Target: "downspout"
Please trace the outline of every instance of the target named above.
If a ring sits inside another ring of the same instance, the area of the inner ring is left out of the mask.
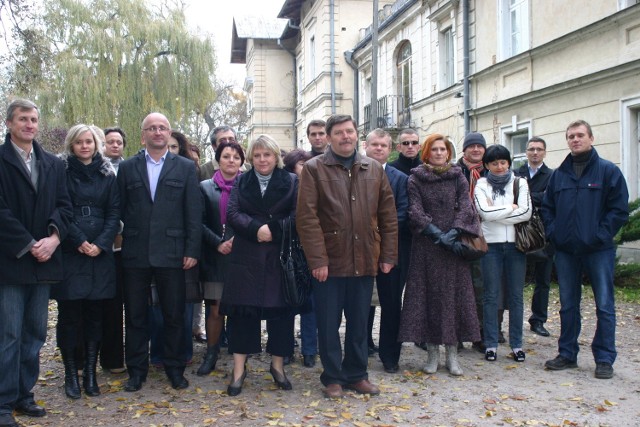
[[[464,120],[464,131],[466,136],[470,131],[470,118],[469,113],[471,108],[470,103],[470,94],[469,71],[470,67],[469,62],[469,19],[469,0],[462,0],[463,38],[463,98],[464,110],[463,114]]]
[[[353,69],[354,81],[354,94],[353,96],[354,100],[353,117],[356,123],[359,123],[359,71],[356,64],[353,60],[354,50],[352,49],[344,53],[345,60],[349,66]]]
[[[332,114],[336,114],[336,95],[335,72],[335,59],[336,61],[335,52],[335,20],[334,16],[335,6],[335,0],[330,0],[330,52],[331,50],[330,59],[331,63],[330,67],[331,95],[331,110]]]
[[[277,45],[291,55],[293,64],[292,70],[293,82],[293,99],[295,104],[297,100],[297,87],[298,83],[296,61],[295,52],[288,49],[282,44],[282,39],[278,37],[277,41]],[[297,128],[295,124],[297,117],[295,108],[292,109],[293,145],[294,148],[298,148],[297,133]],[[297,30],[301,28],[291,23],[292,19],[289,19],[287,23],[287,27]]]

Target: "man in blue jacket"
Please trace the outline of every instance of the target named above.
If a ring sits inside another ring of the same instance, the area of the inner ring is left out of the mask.
[[[615,345],[615,328],[616,324],[613,277],[615,260],[615,246],[612,239],[628,218],[628,192],[626,182],[620,170],[612,163],[599,157],[593,145],[594,138],[590,125],[582,119],[569,124],[566,131],[566,139],[571,152],[551,177],[543,200],[542,215],[547,236],[555,246],[561,307],[560,311],[561,331],[558,343],[559,353],[557,357],[545,363],[545,368],[551,370],[577,369],[578,339],[581,329],[580,303],[583,271],[587,274],[593,291],[596,304],[597,326],[591,347],[596,364],[595,377],[602,379],[613,378],[613,364],[617,355]]]
[[[16,99],[8,106],[6,120],[7,133],[4,144],[0,148],[0,426],[18,427],[12,413],[15,408],[17,413],[33,417],[41,417],[47,414],[45,409],[36,403],[32,391],[39,376],[39,352],[46,339],[50,285],[63,279],[62,255],[59,245],[65,237],[72,218],[72,205],[67,191],[65,169],[61,160],[44,150],[35,140],[39,125],[39,111],[34,103],[24,99]]]

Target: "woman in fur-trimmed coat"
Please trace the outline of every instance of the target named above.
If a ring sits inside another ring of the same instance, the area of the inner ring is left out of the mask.
[[[86,125],[76,125],[70,129],[65,142],[65,153],[61,156],[66,166],[68,191],[72,201],[74,214],[67,238],[62,243],[64,273],[62,282],[51,287],[51,297],[58,301],[57,343],[61,351],[65,368],[65,392],[69,397],[77,399],[80,394],[74,350],[82,337],[85,345],[85,358],[83,386],[87,395],[94,396],[100,393],[96,380],[96,362],[102,331],[102,300],[114,297],[116,288],[114,259],[112,249],[113,242],[120,225],[120,201],[115,172],[109,160],[104,158],[99,151],[99,137]]]
[[[451,143],[442,135],[434,134],[426,139],[421,156],[425,164],[413,169],[408,184],[409,205],[408,218],[413,237],[410,263],[401,318],[399,340],[407,342],[427,342],[429,357],[424,370],[428,373],[436,373],[439,357],[439,345],[444,344],[447,352],[447,367],[452,375],[463,375],[457,361],[457,342],[474,342],[480,340],[479,326],[469,263],[455,253],[456,237],[462,231],[475,235],[480,233],[480,223],[469,196],[468,183],[460,167],[450,163],[453,152]]]

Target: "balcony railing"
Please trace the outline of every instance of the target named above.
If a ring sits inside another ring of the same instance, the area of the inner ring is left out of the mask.
[[[371,103],[364,106],[363,129],[365,134],[375,128],[390,129],[399,129],[411,126],[411,114],[409,105],[404,96],[398,95],[388,95],[378,99],[377,106],[376,123],[372,126],[370,122]]]

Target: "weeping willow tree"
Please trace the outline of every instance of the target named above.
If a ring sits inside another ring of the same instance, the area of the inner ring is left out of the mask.
[[[45,3],[42,38],[49,43],[51,61],[41,73],[41,83],[30,90],[40,106],[41,116],[48,126],[68,127],[79,122],[91,123],[104,127],[116,124],[125,129],[129,137],[128,154],[132,154],[139,148],[140,122],[151,111],[162,111],[173,124],[184,122],[186,117],[202,114],[214,100],[213,78],[215,70],[214,48],[210,40],[198,38],[187,31],[183,10],[178,7],[167,7],[153,12],[143,0],[51,0]]]

